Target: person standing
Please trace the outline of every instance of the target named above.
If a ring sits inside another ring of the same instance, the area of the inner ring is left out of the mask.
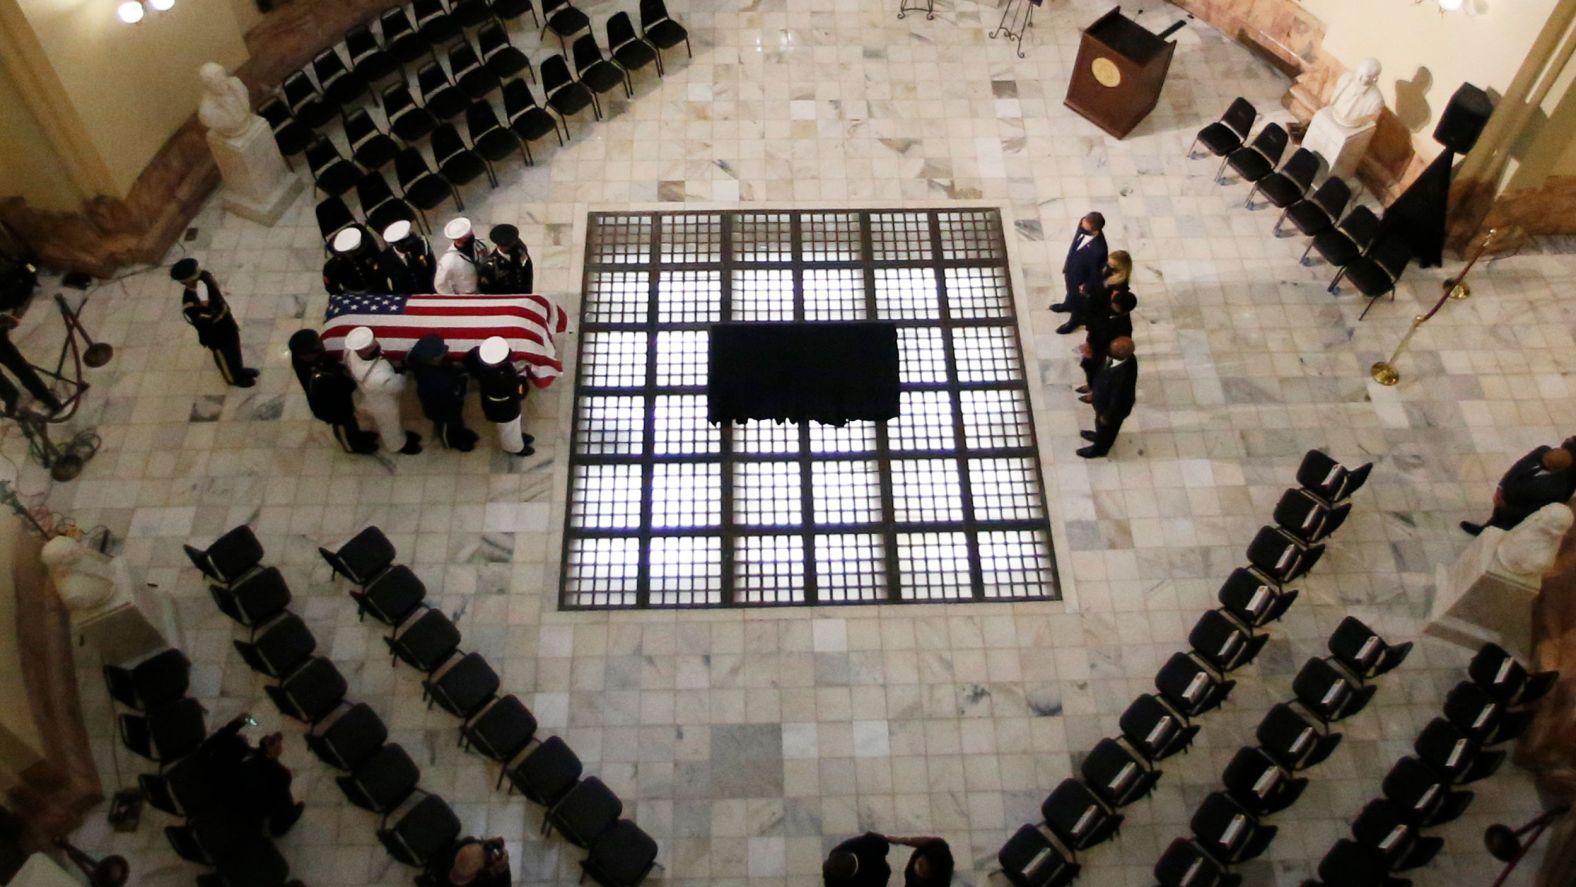
[[[0,362],[51,415],[61,412],[62,404],[11,340],[8,332],[21,322],[15,314],[0,314]],[[16,414],[19,405],[20,393],[7,377],[0,375],[0,398],[8,414]]]
[[[478,267],[480,291],[486,294],[528,294],[533,292],[534,280],[534,265],[528,251],[520,237],[516,226],[501,223],[489,230],[489,238],[493,244],[493,250]]]
[[[463,415],[469,379],[465,371],[446,359],[449,349],[441,336],[430,334],[418,340],[407,355],[407,364],[415,376],[417,392],[424,413],[434,424],[434,435],[446,448],[466,452],[472,452],[479,436],[465,425]]]
[[[248,818],[265,822],[272,837],[282,836],[298,821],[304,811],[304,803],[294,800],[291,786],[293,778],[291,771],[279,761],[283,748],[283,735],[277,732],[263,737],[255,748],[239,733],[246,725],[254,722],[244,712],[205,740],[202,750],[205,769],[220,804]]]
[[[512,879],[508,852],[502,837],[495,837],[484,841],[474,837],[466,837],[455,844],[451,857],[440,856],[438,862],[431,868],[436,883],[442,887],[510,887]]]
[[[886,887],[892,870],[886,860],[891,843],[885,836],[874,832],[868,832],[863,835],[849,839],[837,845],[824,861],[822,870],[824,887]]]
[[[1540,446],[1520,458],[1503,476],[1494,492],[1492,513],[1486,525],[1509,531],[1546,504],[1566,502],[1571,497],[1573,459],[1570,449],[1559,447]],[[1460,528],[1475,537],[1481,533],[1485,525],[1461,520]]]
[[[399,397],[405,386],[405,379],[383,355],[371,329],[363,326],[352,329],[345,339],[345,363],[360,393],[360,405],[371,417],[383,449],[410,456],[421,452],[420,434],[403,430],[400,416]]]
[[[314,417],[329,424],[337,441],[347,454],[372,454],[378,449],[378,434],[361,429],[357,420],[354,399],[356,386],[345,364],[330,357],[323,348],[318,332],[311,329],[302,329],[293,334],[289,342],[293,367]]]
[[[527,389],[527,377],[520,374],[510,359],[510,350],[506,339],[494,335],[466,354],[465,366],[477,378],[484,416],[496,426],[500,449],[512,455],[529,456],[534,453],[532,436],[522,433],[522,405]]]
[[[1087,395],[1099,368],[1104,365],[1110,343],[1119,337],[1131,337],[1133,331],[1131,313],[1136,306],[1137,299],[1127,287],[1125,278],[1113,283],[1112,275],[1108,274],[1103,289],[1092,298],[1087,314],[1088,329],[1085,343],[1080,346],[1081,365],[1087,382],[1076,390],[1081,395]],[[1116,264],[1126,259],[1126,252],[1118,251],[1111,254],[1111,263]]]
[[[891,843],[904,845],[914,848],[904,872],[905,887],[944,887],[951,883],[955,863],[948,844],[939,837],[887,837]]]
[[[391,292],[403,294],[424,294],[434,292],[435,261],[430,246],[425,238],[414,232],[410,221],[400,220],[389,225],[383,232],[383,238],[387,246],[381,257],[382,268],[390,282]]]
[[[1137,362],[1131,337],[1118,337],[1111,342],[1104,366],[1094,378],[1090,398],[1095,411],[1095,431],[1081,431],[1082,436],[1093,444],[1076,450],[1078,456],[1085,458],[1097,458],[1105,456],[1113,445],[1122,424],[1135,404],[1136,394]]]
[[[246,367],[241,353],[239,327],[213,275],[200,267],[196,259],[188,257],[175,263],[169,277],[183,285],[182,310],[185,320],[196,329],[199,343],[211,351],[215,363],[227,384],[244,388],[253,387],[259,372]],[[203,296],[198,293],[199,283],[203,289]]]
[[[391,292],[390,283],[380,264],[376,261],[372,245],[366,241],[359,226],[348,226],[337,233],[332,244],[332,253],[323,266],[323,282],[329,295]]]
[[[1070,333],[1083,324],[1089,291],[1097,287],[1106,264],[1108,251],[1103,231],[1105,220],[1100,212],[1090,212],[1080,220],[1062,269],[1066,293],[1063,301],[1050,307],[1053,312],[1068,313],[1072,316],[1055,331],[1060,334]]]
[[[487,254],[487,246],[474,236],[471,221],[459,216],[445,225],[444,234],[451,242],[449,248],[438,260],[435,272],[434,291],[439,294],[474,294],[479,292],[478,270],[477,265]]]

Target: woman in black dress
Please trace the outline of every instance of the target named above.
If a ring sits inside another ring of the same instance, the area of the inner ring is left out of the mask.
[[[1137,301],[1128,286],[1132,265],[1129,254],[1124,251],[1113,251],[1108,257],[1103,285],[1103,294],[1091,294],[1088,312],[1086,342],[1079,347],[1080,363],[1086,378],[1086,383],[1075,390],[1086,400],[1094,377],[1105,362],[1110,344],[1115,338],[1132,336],[1131,312]]]

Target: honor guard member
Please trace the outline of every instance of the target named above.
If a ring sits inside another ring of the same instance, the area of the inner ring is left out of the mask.
[[[449,221],[444,228],[444,234],[452,243],[438,260],[435,273],[434,292],[441,294],[473,294],[479,292],[478,273],[477,265],[487,253],[486,245],[474,236],[471,222],[462,216]]]
[[[336,440],[345,452],[355,454],[372,454],[378,449],[378,436],[373,432],[361,429],[357,420],[354,399],[356,385],[345,365],[327,354],[316,330],[302,329],[293,334],[289,341],[292,364],[314,417],[331,425]]]
[[[240,348],[240,335],[238,325],[213,276],[200,267],[196,259],[187,257],[175,263],[170,272],[171,278],[183,285],[182,309],[185,320],[196,329],[199,343],[211,351],[215,363],[227,384],[237,387],[252,387],[258,374],[257,370],[245,367]],[[203,292],[199,296],[199,283]]]
[[[384,449],[406,455],[421,453],[420,434],[403,430],[400,417],[399,397],[405,386],[405,379],[383,355],[371,329],[363,326],[352,329],[345,339],[345,362],[360,393],[360,406],[371,418]]]
[[[469,379],[464,369],[445,359],[450,350],[440,335],[429,334],[416,341],[407,356],[407,364],[415,376],[417,393],[425,416],[434,423],[434,435],[447,448],[467,453],[474,449],[479,435],[465,426],[463,414]]]
[[[323,266],[323,282],[326,290],[330,295],[390,292],[389,281],[375,258],[375,251],[357,226],[348,226],[337,233],[332,244],[332,253]]]
[[[435,260],[427,240],[413,231],[411,223],[402,219],[389,225],[382,234],[387,246],[382,255],[384,273],[389,279],[391,292],[403,294],[424,294],[434,292]]]
[[[494,336],[487,339],[466,355],[465,364],[478,381],[484,416],[495,424],[501,449],[512,455],[529,456],[533,454],[533,437],[522,433],[521,407],[526,393],[527,377],[520,374],[510,359],[510,350],[505,338]]]
[[[533,292],[534,278],[533,262],[515,226],[504,224],[493,227],[488,233],[494,249],[478,266],[480,292],[487,294],[527,294]]]

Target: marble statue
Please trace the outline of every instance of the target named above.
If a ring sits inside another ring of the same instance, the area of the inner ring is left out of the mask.
[[[1334,122],[1349,129],[1359,128],[1375,121],[1383,108],[1383,97],[1376,83],[1382,69],[1380,63],[1372,58],[1366,58],[1353,69],[1342,74],[1338,79],[1330,101],[1324,110],[1328,110]]]
[[[1507,572],[1523,576],[1541,578],[1553,564],[1564,536],[1576,520],[1570,507],[1562,503],[1554,503],[1545,506],[1532,514],[1505,535],[1497,548],[1496,559]]]
[[[68,609],[75,612],[93,609],[106,603],[117,592],[110,558],[86,548],[76,539],[66,536],[55,536],[42,547],[41,557],[59,596]]]
[[[204,89],[197,113],[199,121],[207,128],[206,139],[224,183],[223,204],[228,210],[258,223],[273,226],[303,187],[300,178],[290,174],[267,121],[253,112],[247,86],[220,65],[210,62],[200,66],[199,73]]]
[[[199,120],[210,130],[225,138],[233,139],[242,136],[258,117],[252,113],[249,91],[240,79],[229,74],[224,67],[210,61],[199,68],[199,76],[206,88],[198,109]]]
[[[1378,117],[1384,108],[1383,97],[1376,83],[1381,71],[1379,62],[1369,57],[1339,77],[1329,103],[1315,113],[1302,142],[1302,146],[1318,154],[1328,166],[1331,175],[1349,177],[1355,173],[1376,128]]]

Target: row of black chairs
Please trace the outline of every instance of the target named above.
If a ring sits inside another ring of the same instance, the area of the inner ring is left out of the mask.
[[[1478,650],[1468,667],[1468,679],[1458,683],[1446,696],[1442,716],[1432,720],[1414,741],[1414,755],[1401,758],[1382,781],[1382,796],[1367,803],[1351,825],[1351,837],[1338,839],[1316,868],[1323,883],[1365,887],[1407,887],[1411,881],[1392,874],[1426,865],[1444,845],[1441,837],[1422,834],[1422,830],[1459,818],[1475,795],[1458,787],[1494,774],[1506,759],[1506,751],[1491,748],[1519,737],[1534,720],[1533,706],[1557,683],[1558,672],[1531,673],[1503,648],[1491,643]],[[1323,887],[1316,881],[1305,881],[1303,887]]]
[[[999,871],[1018,887],[1054,887],[1075,881],[1083,867],[1076,855],[1116,835],[1124,818],[1120,808],[1150,794],[1162,774],[1158,762],[1189,747],[1200,728],[1190,720],[1218,707],[1236,685],[1227,675],[1251,662],[1269,639],[1253,629],[1280,618],[1299,593],[1284,586],[1307,572],[1323,553],[1322,539],[1344,522],[1351,505],[1344,500],[1365,482],[1369,466],[1350,472],[1320,451],[1309,451],[1298,470],[1299,488],[1288,491],[1276,508],[1276,520],[1293,528],[1264,527],[1247,550],[1251,566],[1236,569],[1218,592],[1222,607],[1206,612],[1187,635],[1191,651],[1175,653],[1155,676],[1156,693],[1138,696],[1119,718],[1120,736],[1103,738],[1084,759],[1079,778],[1066,778],[1041,804],[1042,823],[1023,825],[998,852]]]
[[[223,535],[206,552],[187,546],[188,555],[210,580],[220,581],[240,574],[225,586],[213,586],[226,596],[215,595],[222,610],[250,632],[249,639],[232,641],[239,655],[254,671],[277,682],[263,688],[281,713],[306,725],[306,746],[323,762],[341,771],[335,782],[351,803],[381,817],[376,836],[393,858],[407,865],[422,866],[444,856],[460,837],[461,823],[444,799],[419,789],[420,769],[399,744],[388,742],[388,728],[368,704],[347,701],[347,681],[329,659],[314,655],[318,642],[298,615],[288,609],[289,594],[269,596],[264,607],[254,595],[256,576],[278,576],[277,568],[261,566],[262,549],[249,527],[243,525]]]
[[[1292,806],[1309,785],[1309,778],[1295,775],[1326,760],[1342,740],[1342,734],[1331,731],[1330,725],[1362,710],[1377,689],[1364,682],[1398,666],[1411,650],[1411,643],[1391,646],[1355,617],[1345,617],[1327,641],[1330,657],[1310,659],[1294,680],[1295,701],[1275,704],[1254,730],[1258,745],[1240,748],[1222,772],[1223,790],[1207,796],[1190,821],[1191,836],[1176,837],[1157,862],[1153,871],[1160,887],[1236,887],[1242,880],[1230,867],[1263,854],[1278,832],[1262,819]]]
[[[423,673],[424,697],[462,720],[459,744],[501,765],[496,786],[508,779],[510,787],[545,808],[543,835],[555,829],[572,843],[589,851],[582,863],[583,874],[608,887],[636,887],[657,864],[657,844],[631,821],[622,818],[624,803],[605,783],[593,776],[583,778],[583,763],[562,738],[537,736],[537,719],[516,695],[498,695],[499,678],[480,654],[460,651],[461,632],[443,612],[426,604],[426,587],[408,566],[396,563],[395,547],[377,527],[371,525],[336,550],[319,549],[335,576],[343,576],[355,586],[350,592],[362,619],[369,615],[392,630],[384,639],[394,665],[403,663]]]
[[[1300,147],[1282,164],[1290,136],[1277,122],[1266,123],[1250,141],[1249,134],[1258,116],[1255,106],[1238,96],[1219,119],[1201,129],[1187,151],[1190,157],[1198,143],[1223,160],[1215,176],[1217,183],[1228,166],[1252,186],[1244,204],[1252,210],[1255,194],[1262,194],[1268,204],[1283,210],[1271,231],[1279,238],[1283,222],[1289,219],[1302,234],[1312,239],[1299,260],[1306,265],[1309,252],[1315,251],[1337,270],[1326,290],[1338,295],[1340,282],[1346,279],[1370,300],[1359,319],[1363,319],[1376,300],[1388,292],[1394,299],[1395,286],[1412,257],[1408,243],[1394,232],[1384,232],[1380,218],[1363,205],[1345,212],[1354,195],[1351,187],[1339,177],[1330,176],[1315,190],[1312,185],[1323,164],[1318,153]]]

